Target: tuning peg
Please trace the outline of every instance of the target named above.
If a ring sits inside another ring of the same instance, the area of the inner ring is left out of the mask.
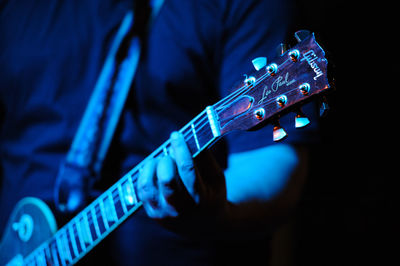
[[[277,55],[279,56],[284,54],[287,50],[287,45],[283,43],[281,43],[277,46],[276,51]]]
[[[294,35],[297,41],[300,42],[305,39],[310,35],[311,35],[311,32],[307,30],[300,30],[296,32],[295,33]]]
[[[253,58],[252,63],[254,67],[257,71],[261,69],[267,65],[267,58],[265,57],[258,57],[254,59]]]
[[[245,76],[244,83],[246,85],[251,85],[255,83],[256,82],[256,78],[253,76],[249,76],[249,77],[245,74],[243,75]]]
[[[322,117],[326,116],[327,113],[329,109],[329,106],[325,97],[324,96],[320,102],[320,108],[319,113],[320,117]]]
[[[310,121],[306,115],[305,117],[305,115],[300,108],[297,111],[296,109],[295,124],[295,128],[301,128],[307,126],[310,122]]]
[[[273,124],[273,141],[277,142],[283,139],[287,136],[287,134],[283,127],[281,127],[279,122],[277,121],[276,120]]]

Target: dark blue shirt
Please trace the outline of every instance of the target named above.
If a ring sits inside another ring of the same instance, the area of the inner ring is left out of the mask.
[[[0,98],[1,110],[0,152],[1,156],[0,231],[4,228],[7,219],[15,203],[25,196],[33,196],[43,199],[52,206],[53,187],[59,164],[68,150],[81,118],[115,33],[126,11],[132,7],[131,1],[54,1],[0,1]],[[274,57],[275,48],[286,36],[287,20],[290,16],[283,1],[195,0],[191,1],[165,0],[165,4],[146,39],[142,57],[133,86],[105,163],[99,187],[109,186],[167,139],[171,131],[179,129],[210,104],[231,92],[232,85],[243,79],[245,74],[254,71],[251,59],[262,56]],[[235,258],[265,257],[267,250],[264,240],[255,240],[251,243],[224,243],[225,247],[184,238],[162,228],[141,211],[132,217],[99,248],[110,252],[108,259],[147,265],[157,264],[190,265],[211,263],[216,260],[225,261],[225,254]],[[225,138],[229,152],[237,152],[272,144],[272,127],[268,126],[261,130],[247,133],[234,133]],[[288,142],[310,142],[315,136],[315,126],[296,132],[293,128],[293,116],[289,116],[282,121],[289,134]],[[95,249],[92,253],[99,257],[100,252]]]

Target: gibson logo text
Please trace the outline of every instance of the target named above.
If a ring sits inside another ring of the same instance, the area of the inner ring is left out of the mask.
[[[312,79],[317,80],[317,78],[323,75],[323,73],[321,69],[319,67],[315,61],[318,59],[317,55],[315,54],[313,50],[311,50],[303,54],[305,59],[316,74],[316,76]]]

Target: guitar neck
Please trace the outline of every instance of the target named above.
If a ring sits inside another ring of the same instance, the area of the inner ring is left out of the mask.
[[[50,239],[25,258],[25,263],[45,261],[52,262],[53,265],[66,265],[76,263],[142,205],[136,196],[135,185],[139,171],[143,166],[147,160],[169,154],[170,150],[170,141],[168,140],[134,168],[96,199],[62,228]],[[180,131],[183,135],[191,153],[195,157],[203,150],[207,148],[219,138],[221,134],[216,123],[215,113],[213,107],[209,106],[195,118],[184,127]]]
[[[267,66],[265,58],[257,58],[252,61],[258,72],[246,78],[235,91],[214,105],[207,108],[184,127],[180,131],[183,135],[191,153],[195,157],[223,135],[234,130],[246,130],[261,126],[267,122],[273,122],[274,128],[273,134],[275,142],[283,138],[278,135],[284,135],[278,121],[279,116],[293,110],[297,113],[296,119],[308,120],[300,110],[299,106],[314,96],[324,92],[330,87],[327,77],[327,61],[323,50],[316,41],[313,34],[304,35],[305,31],[296,32],[296,39],[301,42],[277,58],[275,62]],[[61,229],[50,239],[40,246],[25,259],[26,264],[37,264],[41,265],[48,260],[53,265],[65,265],[75,263],[95,246],[142,205],[135,193],[135,184],[139,171],[147,160],[169,154],[171,142],[167,141],[162,145],[89,205]],[[297,128],[303,127],[309,123],[298,123],[295,119]]]

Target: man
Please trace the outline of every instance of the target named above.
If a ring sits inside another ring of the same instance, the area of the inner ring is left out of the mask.
[[[243,260],[251,262],[267,261],[269,235],[295,204],[306,174],[307,158],[306,144],[314,141],[315,125],[296,133],[292,128],[292,117],[282,118],[290,137],[280,144],[271,144],[271,126],[256,132],[232,133],[216,149],[214,156],[206,152],[193,161],[182,136],[176,131],[208,105],[229,94],[233,85],[252,71],[251,58],[274,55],[276,45],[285,38],[289,15],[284,1],[200,1],[166,0],[150,31],[146,34],[140,64],[114,139],[107,156],[97,188],[103,189],[109,186],[170,136],[172,145],[170,154],[156,160],[151,160],[141,169],[136,189],[144,207],[91,252],[83,262],[96,261],[119,264],[148,265],[158,264],[181,265],[199,265],[233,263]],[[50,1],[45,3],[29,3],[8,2],[2,4],[0,30],[2,37],[1,48],[1,147],[2,184],[0,197],[2,229],[16,201],[26,196],[35,196],[44,200],[55,210],[52,198],[58,167],[65,155],[78,126],[115,32],[125,13],[132,8],[132,1]],[[57,219],[62,220],[62,214],[58,214]]]

